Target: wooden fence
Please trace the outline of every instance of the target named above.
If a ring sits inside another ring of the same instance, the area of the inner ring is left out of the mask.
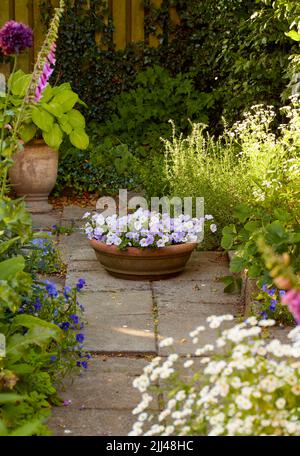
[[[113,19],[114,27],[113,40],[117,49],[122,49],[130,42],[144,41],[144,9],[142,0],[107,0],[110,13]],[[34,46],[28,53],[21,56],[20,61],[20,67],[25,71],[31,71],[34,58],[42,43],[44,36],[44,30],[40,19],[39,0],[0,0],[0,28],[8,19],[12,19],[26,23],[34,30]],[[175,9],[170,7],[170,16],[175,23],[178,19]],[[149,39],[149,43],[152,47],[157,45],[157,37],[150,35]],[[9,70],[8,66],[0,65],[0,71],[7,73]],[[152,0],[153,5],[159,7],[163,0]],[[57,4],[59,0],[52,0],[53,5]]]

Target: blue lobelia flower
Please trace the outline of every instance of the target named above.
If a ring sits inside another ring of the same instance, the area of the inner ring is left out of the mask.
[[[272,299],[270,302],[270,304],[269,308],[271,311],[275,311],[277,303],[277,300],[276,299]]]
[[[53,362],[57,360],[57,357],[53,355],[50,357],[50,360]]]
[[[71,316],[70,314],[70,317],[73,321],[76,326],[79,322],[79,318],[76,314],[72,314]]]
[[[34,307],[36,311],[37,311],[41,310],[42,306],[40,298],[37,298],[34,304]]]
[[[64,289],[64,293],[63,293],[65,298],[67,299],[65,300],[68,300],[70,296],[71,291],[71,287],[67,286],[65,286]]]
[[[62,322],[59,326],[62,328],[60,329],[67,330],[70,328],[70,323],[68,322]]]
[[[76,335],[76,340],[78,343],[82,343],[84,340],[85,339],[84,334],[80,333]]]
[[[80,291],[84,286],[86,282],[85,281],[83,278],[80,278],[77,283],[76,285],[77,291]]]
[[[47,280],[43,283],[47,286],[45,286],[47,292],[50,297],[56,297],[58,296],[58,292],[55,284]]]
[[[285,290],[280,290],[279,293],[280,298],[281,297],[285,296],[286,292]]]

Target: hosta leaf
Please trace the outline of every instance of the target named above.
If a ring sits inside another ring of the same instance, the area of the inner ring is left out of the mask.
[[[63,132],[60,127],[56,122],[48,132],[43,132],[43,138],[48,146],[56,150],[58,150],[62,142],[63,138]]]
[[[49,113],[43,109],[40,109],[36,107],[32,107],[32,119],[35,125],[44,132],[49,132],[52,128],[54,121],[54,117]]]
[[[23,271],[23,270],[25,266],[25,261],[23,257],[21,256],[17,256],[19,257],[14,257],[7,260],[1,262],[0,265],[0,280],[8,280],[14,277],[18,272]]]
[[[20,129],[20,135],[22,140],[26,143],[27,143],[31,140],[32,140],[35,135],[37,131],[37,126],[32,123],[28,125],[23,124]]]
[[[79,149],[83,150],[88,148],[89,142],[89,138],[88,136],[83,129],[77,129],[79,130],[74,130],[70,135],[70,140],[73,145]]]
[[[85,120],[84,116],[77,110],[73,109],[68,113],[68,119],[69,123],[75,130],[78,129],[84,129],[85,127]]]

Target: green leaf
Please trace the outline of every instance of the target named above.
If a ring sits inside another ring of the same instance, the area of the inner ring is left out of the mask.
[[[287,234],[283,225],[278,221],[275,221],[268,226],[267,225],[266,232],[266,241],[271,245],[275,245],[281,243],[288,238]]]
[[[61,129],[57,123],[55,123],[49,132],[43,132],[43,138],[48,146],[56,150],[58,150],[62,142],[63,138],[63,133]]]
[[[242,279],[239,277],[237,278],[233,276],[224,276],[226,277],[222,277],[221,280],[224,284],[225,285],[224,290],[225,293],[229,293],[231,294],[236,293],[240,293],[242,284]]]
[[[0,254],[2,254],[10,248],[20,237],[18,236],[1,243],[0,246]]]
[[[234,211],[234,216],[237,218],[243,223],[251,216],[252,212],[251,208],[248,207],[248,206],[241,204],[236,207]]]
[[[48,103],[53,96],[53,90],[50,84],[48,83],[42,94],[41,102],[44,103]]]
[[[85,127],[85,120],[84,116],[77,110],[73,109],[68,113],[68,119],[69,123],[75,130],[78,129],[84,129]]]
[[[87,149],[87,148],[89,144],[89,138],[88,136],[83,129],[77,129],[79,130],[74,130],[70,135],[70,140],[73,145],[79,149],[83,150]]]
[[[24,270],[25,265],[25,261],[23,257],[21,256],[17,256],[19,257],[14,257],[7,260],[1,262],[0,265],[0,280],[8,280],[12,278],[19,272]]]
[[[55,96],[52,101],[53,103],[57,103],[61,105],[62,110],[64,113],[70,111],[74,106],[77,102],[79,98],[77,94],[70,90],[66,90],[61,92],[56,95]]]
[[[221,243],[222,248],[226,250],[230,250],[232,248],[234,240],[234,237],[230,234],[224,234],[222,238]]]
[[[298,31],[292,30],[290,31],[285,33],[286,37],[287,36],[295,41],[300,42],[300,33],[296,32]]]
[[[32,123],[28,125],[23,124],[20,129],[20,135],[22,140],[26,143],[28,143],[35,135],[37,131],[37,127]]]
[[[22,314],[16,316],[13,321],[13,325],[17,327],[18,326],[23,326],[29,329],[34,328],[37,326],[48,329],[52,329],[55,332],[60,335],[61,334],[61,330],[58,326],[54,324],[41,319],[37,317],[30,315]]]
[[[55,117],[60,118],[63,114],[63,110],[60,104],[54,101],[49,102],[51,103],[44,103],[41,105],[44,109]]]
[[[239,273],[243,271],[247,265],[247,263],[245,259],[236,255],[231,259],[230,266],[230,271],[234,273]]]
[[[260,276],[262,271],[260,266],[257,264],[252,264],[248,269],[248,274],[250,278],[255,278]]]
[[[25,74],[22,70],[18,70],[13,76],[10,80],[11,82],[11,91],[13,95],[20,97],[24,97],[28,89],[30,83],[32,79],[32,75],[30,74]]]
[[[43,109],[38,108],[33,106],[32,111],[32,119],[35,125],[44,132],[49,132],[52,128],[54,121],[54,117],[49,113]]]
[[[41,420],[34,420],[29,422],[19,427],[13,431],[8,435],[12,436],[31,436],[37,433],[40,426],[41,426],[42,422]]]
[[[65,90],[72,91],[71,83],[67,82],[53,88],[52,89],[53,96],[59,95],[58,94],[67,91]]]
[[[0,403],[3,404],[11,402],[16,402],[24,400],[24,396],[18,395],[20,394],[10,393],[0,393]]]
[[[249,221],[251,222],[247,222],[244,226],[244,228],[247,232],[252,233],[258,229],[259,227],[259,223],[256,221]]]

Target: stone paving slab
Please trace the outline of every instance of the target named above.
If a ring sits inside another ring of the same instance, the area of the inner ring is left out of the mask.
[[[220,252],[208,252],[204,251],[202,252],[194,252],[191,257],[186,266],[185,271],[176,278],[176,280],[182,282],[182,281],[186,282],[187,281],[212,280],[212,278],[222,277],[228,275],[228,260],[226,255]]]
[[[34,230],[44,230],[48,229],[49,230],[51,229],[53,225],[58,225],[60,224],[61,214],[59,211],[54,211],[54,210],[49,213],[43,214],[35,213],[31,214],[32,221]]]
[[[83,216],[86,212],[90,212],[96,209],[92,206],[82,208],[82,207],[74,205],[68,205],[70,206],[65,206],[62,215],[62,220],[81,220]]]
[[[71,272],[76,272],[76,271],[80,272],[95,271],[99,271],[103,268],[96,258],[94,259],[96,260],[75,260],[70,263],[68,267],[68,271]]]
[[[210,330],[200,332],[198,337],[199,341],[196,345],[192,343],[192,339],[189,337],[189,333],[194,330],[198,326],[206,326],[206,318],[213,314],[210,312],[200,312],[197,314],[188,314],[160,315],[158,325],[158,334],[159,340],[169,337],[174,337],[174,344],[169,347],[158,348],[158,354],[161,356],[166,356],[171,353],[177,353],[181,355],[186,355],[194,353],[195,349],[206,344],[212,344],[215,342],[218,332]],[[226,324],[223,324],[221,329],[226,329],[234,324],[231,322]],[[221,312],[220,315],[228,312]]]
[[[240,296],[227,294],[223,292],[224,288],[224,284],[219,282],[203,280],[183,282],[176,278],[164,281],[153,282],[152,285],[155,297],[159,300],[160,309],[167,308],[173,308],[175,302],[179,311],[181,302],[183,308],[187,307],[192,303],[204,305],[217,304],[228,304],[232,306],[238,305],[240,302]]]
[[[82,247],[81,246],[85,244],[86,240],[84,234],[79,231],[75,231],[68,235],[61,235],[59,239],[59,243],[58,247],[65,262],[70,263],[73,254],[81,251]],[[94,256],[90,255],[91,258],[94,259],[95,255]],[[81,256],[79,252],[79,257]]]
[[[127,436],[131,429],[136,417],[131,414],[130,411],[112,410],[111,409],[105,410],[90,409],[76,410],[76,416],[74,416],[74,410],[66,407],[62,407],[54,413],[52,417],[48,420],[48,424],[54,436]]]
[[[118,291],[108,291],[106,292],[100,292],[96,293],[92,292],[81,292],[80,297],[80,303],[84,305],[85,309],[85,315],[89,322],[96,319],[100,319],[104,316],[129,315],[145,315],[152,316],[152,296],[150,291],[129,291],[125,293]]]
[[[103,315],[90,321],[85,330],[85,336],[84,349],[91,352],[108,353],[156,353],[156,347],[153,320],[151,315],[107,315]]]
[[[145,359],[123,358],[109,358],[104,362],[102,358],[96,359],[89,362],[89,368],[79,376],[74,379],[73,385],[60,395],[65,400],[71,400],[71,404],[68,408],[72,409],[76,415],[77,410],[88,409],[97,409],[128,410],[132,410],[141,398],[140,394],[132,385],[134,378],[141,374],[144,368],[148,363]]]
[[[122,291],[126,292],[130,291],[141,290],[150,291],[150,283],[142,281],[135,281],[119,279],[112,276],[105,271],[103,267],[101,267],[94,271],[85,271],[83,274],[82,271],[72,271],[68,272],[67,276],[67,280],[68,284],[76,284],[78,278],[84,276],[86,281],[86,285],[85,290],[94,292],[107,291]]]

